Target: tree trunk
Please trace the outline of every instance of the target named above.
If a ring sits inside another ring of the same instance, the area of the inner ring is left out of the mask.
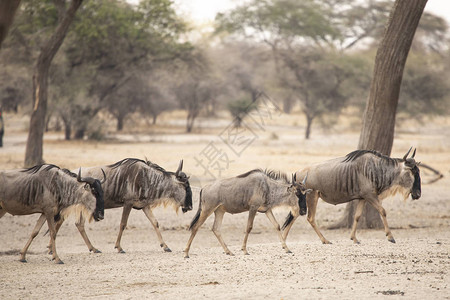
[[[58,50],[63,42],[69,27],[73,20],[77,10],[81,4],[83,0],[72,0],[70,7],[64,14],[59,23],[54,33],[42,49],[38,59],[33,79],[33,110],[30,121],[29,135],[27,141],[24,166],[28,167],[43,163],[43,136],[45,125],[45,120],[47,105],[48,72],[52,61]],[[61,5],[61,1],[58,5]]]
[[[79,128],[75,130],[74,137],[74,139],[78,140],[82,140],[84,138],[85,134],[86,128],[82,127],[84,128]]]
[[[4,39],[6,38],[9,28],[13,22],[14,16],[20,3],[20,0],[1,0],[0,3],[0,49]]]
[[[305,139],[309,139],[310,137],[312,123],[314,118],[310,116],[307,113],[306,115],[307,123],[305,133]]]
[[[384,35],[377,52],[369,96],[363,118],[363,124],[357,149],[371,149],[376,150],[386,155],[390,155],[393,143],[396,112],[404,68],[415,32],[426,4],[428,0],[396,0],[392,9]],[[371,205],[366,205],[365,210],[359,222],[361,228],[379,228],[384,227],[379,214]],[[356,204],[355,200],[347,205],[343,219],[333,228],[342,227],[351,227]]]
[[[119,132],[123,130],[124,122],[124,116],[120,115],[117,118],[117,131],[119,131]]]

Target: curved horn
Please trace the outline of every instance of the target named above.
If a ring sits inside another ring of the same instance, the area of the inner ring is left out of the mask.
[[[404,156],[402,160],[405,161],[407,157],[412,149],[412,146]]]
[[[411,157],[412,158],[414,158],[416,153],[416,148],[415,148]]]
[[[183,166],[183,160],[181,160],[178,167],[178,168],[177,170],[175,174],[177,177],[182,170]]]
[[[81,167],[80,167],[77,177],[77,181],[79,182],[83,182],[81,176]]]
[[[307,172],[302,182],[303,185],[307,184],[306,183],[307,178],[308,174]]]
[[[95,181],[95,179],[91,177],[81,177],[81,167],[80,167],[77,177],[77,181],[80,182],[85,182],[90,184],[91,186]]]
[[[102,184],[106,182],[106,175],[103,169],[101,169],[102,173],[103,173],[103,177],[104,177],[102,181],[100,183]]]

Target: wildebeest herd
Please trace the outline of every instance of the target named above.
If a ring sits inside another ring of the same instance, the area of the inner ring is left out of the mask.
[[[198,210],[189,227],[191,234],[184,251],[185,258],[189,258],[189,250],[198,229],[213,212],[215,216],[212,230],[226,254],[233,255],[226,245],[221,235],[221,223],[226,212],[233,214],[249,211],[242,251],[247,254],[247,241],[257,212],[264,212],[275,228],[284,250],[289,253],[286,241],[289,232],[297,217],[307,214],[307,219],[323,243],[330,243],[321,233],[315,222],[315,216],[318,198],[334,205],[358,200],[350,238],[357,244],[356,229],[366,201],[380,213],[388,240],[395,243],[386,219],[386,213],[380,202],[385,198],[400,193],[406,199],[410,194],[414,200],[421,197],[421,186],[419,164],[414,159],[416,150],[409,156],[411,149],[401,158],[391,158],[372,150],[356,150],[344,156],[306,167],[294,173],[291,178],[279,171],[255,169],[235,177],[220,180],[201,188]],[[49,252],[56,263],[62,263],[56,252],[56,235],[66,216],[72,213],[76,215],[76,225],[90,252],[100,252],[90,241],[84,229],[85,220],[101,221],[104,217],[104,209],[123,207],[118,236],[115,245],[118,252],[123,253],[121,240],[131,209],[141,209],[154,227],[161,247],[167,252],[172,252],[160,234],[158,222],[152,212],[153,208],[162,204],[171,205],[185,212],[192,210],[192,192],[188,176],[183,171],[183,160],[175,172],[171,172],[147,160],[127,158],[113,164],[88,168],[80,168],[77,173],[49,164],[38,165],[27,169],[0,171],[0,218],[7,213],[18,215],[41,214],[28,241],[20,253],[20,261],[26,262],[26,252],[46,220],[50,234]],[[288,207],[290,212],[281,228],[271,210],[280,206]]]

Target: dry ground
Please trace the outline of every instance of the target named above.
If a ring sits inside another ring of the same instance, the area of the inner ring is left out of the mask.
[[[248,244],[249,257],[240,252],[247,214],[226,215],[222,229],[224,239],[236,256],[226,256],[210,229],[214,217],[207,220],[193,242],[189,259],[184,259],[182,252],[190,234],[186,229],[198,207],[198,189],[211,179],[195,161],[209,145],[227,153],[231,162],[222,172],[221,177],[234,176],[256,167],[279,169],[290,173],[309,163],[343,155],[355,149],[359,136],[350,120],[331,132],[314,129],[310,140],[304,141],[302,117],[298,115],[281,115],[269,120],[261,127],[253,127],[256,138],[240,155],[230,152],[218,137],[230,122],[224,119],[218,121],[200,120],[200,131],[184,136],[180,115],[173,114],[162,118],[160,127],[148,127],[139,123],[129,124],[133,129],[105,142],[64,142],[60,133],[48,133],[45,138],[44,158],[49,162],[70,168],[113,163],[126,157],[147,158],[173,171],[182,157],[194,188],[194,210],[185,214],[168,209],[158,208],[155,214],[161,226],[164,239],[174,252],[165,254],[160,247],[153,229],[141,211],[132,211],[122,242],[126,254],[117,254],[114,248],[122,209],[107,210],[105,220],[87,225],[87,232],[94,245],[104,252],[99,254],[89,253],[71,219],[62,226],[57,241],[57,250],[65,265],[54,265],[46,253],[47,236],[43,236],[46,226],[31,245],[27,263],[20,263],[18,254],[31,232],[38,215],[18,216],[5,215],[0,221],[0,299],[76,299],[85,298],[108,299],[197,299],[201,298],[228,299],[294,299],[303,298],[322,299],[335,298],[344,299],[363,298],[450,299],[449,269],[450,265],[450,119],[444,118],[416,126],[405,122],[397,131],[392,156],[400,157],[412,145],[418,148],[417,159],[439,169],[446,176],[435,184],[422,186],[422,198],[416,201],[393,198],[383,202],[397,244],[388,243],[382,230],[358,230],[361,245],[353,245],[349,238],[350,230],[326,230],[327,226],[339,220],[346,206],[333,206],[320,201],[316,219],[323,233],[333,244],[324,246],[304,218],[298,218],[287,241],[294,254],[283,253],[274,229],[264,215],[257,216]],[[0,153],[0,165],[3,170],[22,166],[25,148],[27,117],[6,116],[6,133]],[[275,213],[279,223],[283,223],[286,212],[281,209]],[[423,181],[430,180],[430,174],[422,170]]]

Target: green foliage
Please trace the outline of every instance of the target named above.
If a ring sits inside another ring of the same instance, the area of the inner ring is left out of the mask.
[[[243,99],[239,99],[232,101],[231,101],[227,104],[227,108],[232,116],[233,118],[234,124],[236,127],[240,127],[243,120],[249,113],[257,108],[256,102],[255,102],[248,98],[241,98]]]
[[[449,113],[450,109],[450,99],[449,95],[450,89],[448,77],[443,69],[432,60],[432,56],[425,57],[422,53],[415,53],[411,53],[404,71],[402,86],[399,103],[399,111],[404,112],[410,116],[419,119],[426,115],[445,115]]]
[[[294,0],[254,0],[245,4],[226,14],[218,14],[216,20],[218,24],[216,32],[229,31],[227,32],[242,34],[248,37],[253,37],[259,40],[264,40],[272,44],[277,40],[281,38],[293,39],[293,37],[300,38],[305,38],[315,42],[326,41],[335,39],[339,36],[339,32],[335,30],[331,21],[328,17],[330,12],[325,5],[319,1],[311,0],[298,1]]]

